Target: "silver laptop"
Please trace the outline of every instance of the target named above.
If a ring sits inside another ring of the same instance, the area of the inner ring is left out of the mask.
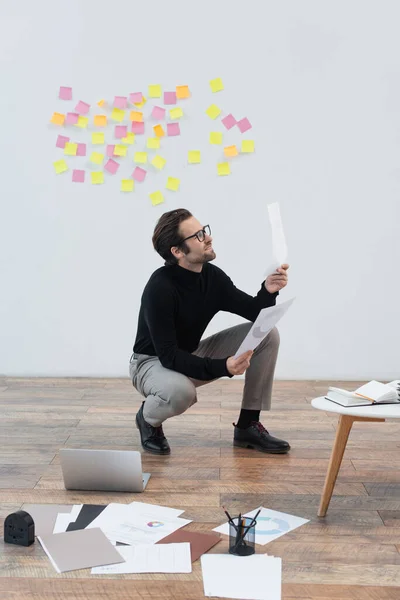
[[[111,491],[122,492],[143,492],[150,477],[150,473],[142,473],[141,454],[137,451],[102,450],[86,449],[72,449],[62,448],[59,452],[65,488],[71,490]]]

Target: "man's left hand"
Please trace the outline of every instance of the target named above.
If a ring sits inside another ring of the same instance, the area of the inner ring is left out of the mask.
[[[276,269],[276,271],[267,277],[264,283],[266,290],[270,293],[274,293],[279,291],[287,285],[288,281],[287,271],[290,265],[286,264],[282,264],[280,268]]]

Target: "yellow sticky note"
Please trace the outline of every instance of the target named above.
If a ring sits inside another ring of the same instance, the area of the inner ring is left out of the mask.
[[[134,110],[130,111],[130,120],[133,121],[139,122],[143,122],[143,112],[139,111],[132,111]]]
[[[65,115],[61,113],[54,112],[51,118],[50,122],[57,125],[63,125],[65,120]]]
[[[170,109],[169,113],[170,115],[170,119],[172,120],[181,118],[183,116],[183,112],[181,108],[179,107],[171,109]]]
[[[147,148],[152,149],[158,149],[160,146],[160,139],[158,138],[148,138],[147,141]]]
[[[65,160],[62,159],[62,160],[55,161],[53,164],[56,174],[59,174],[68,170],[68,166]]]
[[[232,145],[224,148],[224,155],[227,157],[233,157],[238,155],[238,151],[236,145]]]
[[[180,179],[172,177],[168,177],[166,188],[169,190],[173,191],[177,191],[179,189],[180,183]]]
[[[241,148],[241,152],[244,153],[253,153],[255,150],[254,140],[242,140]]]
[[[101,170],[100,172],[91,172],[91,180],[92,184],[103,184],[104,182],[104,174]]]
[[[127,148],[125,145],[121,144],[116,144],[114,147],[114,155],[122,157],[127,155]]]
[[[74,124],[78,127],[82,128],[86,128],[88,125],[89,120],[88,117],[83,117],[85,116],[80,115],[76,124]]]
[[[148,94],[150,98],[160,98],[162,94],[161,85],[157,85],[159,84],[155,85],[149,85],[148,88]]]
[[[230,175],[230,166],[228,162],[223,162],[225,163],[218,163],[217,165],[217,169],[218,175],[222,176],[225,175]]]
[[[102,133],[92,133],[92,144],[105,144],[105,138],[104,133],[100,132]]]
[[[70,156],[76,156],[77,152],[78,144],[76,143],[67,142],[64,147],[64,154]]]
[[[132,179],[125,179],[121,181],[121,191],[126,192],[130,192],[134,190],[134,180]]]
[[[200,163],[201,161],[201,152],[196,150],[193,150],[188,152],[188,162],[192,164]]]
[[[134,162],[141,164],[146,164],[147,162],[147,153],[145,152],[135,152],[134,157]]]
[[[206,111],[206,113],[211,119],[215,119],[221,114],[221,110],[217,105],[213,104],[211,105],[210,105]]]
[[[223,136],[222,132],[210,132],[210,136],[209,138],[210,144],[217,145],[221,145],[223,140]]]
[[[156,155],[151,162],[151,164],[160,170],[163,169],[166,163],[166,159],[165,159],[158,155]]]
[[[133,145],[135,138],[135,134],[130,132],[128,132],[126,137],[122,138],[121,142],[122,141],[125,144]]]
[[[137,107],[142,108],[147,101],[145,97],[143,95],[142,98],[142,102],[138,103],[132,103]]]
[[[210,86],[213,93],[218,92],[223,90],[224,88],[223,83],[221,78],[217,78],[210,81]]]
[[[95,164],[99,164],[98,165],[102,164],[104,158],[104,154],[96,152],[92,152],[91,156],[90,157],[90,161]]]
[[[97,104],[99,107],[103,107],[105,105],[105,101],[106,100],[102,99],[98,101]]]
[[[161,191],[157,191],[150,194],[149,195],[150,198],[153,205],[154,206],[164,202],[164,197]]]
[[[107,124],[107,116],[105,115],[95,115],[94,118],[94,125],[97,127],[105,127]]]
[[[117,108],[113,108],[111,115],[111,119],[115,121],[122,122],[125,116],[125,111],[121,109]]]
[[[183,85],[179,86],[176,86],[176,95],[177,99],[184,99],[190,97],[190,91],[188,85]]]
[[[155,135],[159,138],[165,136],[165,132],[160,124],[153,126],[153,128]]]

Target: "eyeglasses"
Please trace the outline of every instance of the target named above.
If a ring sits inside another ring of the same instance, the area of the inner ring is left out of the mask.
[[[209,225],[206,225],[205,227],[194,234],[183,239],[180,243],[181,244],[187,240],[193,238],[197,238],[198,242],[203,242],[207,234],[209,237],[211,234],[211,229]]]

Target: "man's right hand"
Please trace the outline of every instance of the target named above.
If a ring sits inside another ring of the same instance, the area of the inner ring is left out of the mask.
[[[239,375],[243,374],[250,365],[250,360],[254,351],[250,350],[238,356],[237,358],[233,357],[229,357],[226,362],[226,366],[228,371],[231,375]]]

